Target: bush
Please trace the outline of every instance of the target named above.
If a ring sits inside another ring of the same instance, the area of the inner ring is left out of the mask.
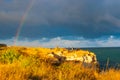
[[[14,61],[19,59],[20,55],[20,54],[15,51],[11,50],[10,50],[6,51],[6,52],[1,54],[0,57],[0,62],[5,63],[13,63]]]

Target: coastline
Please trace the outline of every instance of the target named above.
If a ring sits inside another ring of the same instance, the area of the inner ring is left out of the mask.
[[[65,54],[69,52],[72,56],[73,55],[72,52],[75,54],[78,50],[68,50],[64,48],[57,48],[59,47],[52,49],[48,48],[44,48],[26,47],[17,47],[13,46],[15,47],[6,47],[1,50],[0,51],[0,79],[3,80],[7,79],[12,80],[30,80],[28,79],[35,80],[46,80],[44,79],[51,80],[80,80],[78,79],[87,80],[115,80],[120,79],[119,72],[120,74],[120,70],[115,68],[110,68],[106,67],[106,68],[101,70],[100,72],[96,70],[97,69],[93,66],[83,66],[83,62],[82,64],[78,62],[74,61],[64,61],[60,64],[59,65],[55,65],[50,63],[53,59],[54,60],[56,61],[57,59],[53,57],[51,58],[45,55],[49,55],[49,54],[51,51],[55,53],[56,54],[55,52],[57,52],[61,51]],[[89,54],[91,51],[79,49],[81,53],[85,55],[85,54]],[[62,58],[59,56],[58,55],[61,55],[61,53],[57,53],[57,56],[58,57]],[[110,77],[109,76],[109,75],[114,75]],[[63,58],[64,57],[63,55],[62,56]],[[38,53],[39,51],[39,55]],[[73,57],[72,59],[74,59]],[[51,54],[50,55],[51,57]]]

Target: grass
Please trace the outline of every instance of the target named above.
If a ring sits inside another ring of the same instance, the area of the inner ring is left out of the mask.
[[[120,70],[115,69],[113,68],[105,70],[100,71],[102,72],[97,72],[96,69],[95,69],[91,67],[85,67],[81,64],[83,63],[68,62],[65,62],[59,65],[59,66],[51,64],[49,60],[44,54],[48,54],[50,52],[54,50],[54,49],[50,49],[42,48],[33,48],[15,47],[7,47],[7,48],[0,50],[0,80],[119,80],[120,78]],[[64,50],[62,49],[56,49],[55,50]]]

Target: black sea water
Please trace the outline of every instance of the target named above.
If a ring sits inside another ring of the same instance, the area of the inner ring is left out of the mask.
[[[95,53],[97,57],[98,62],[99,61],[101,69],[102,68],[106,68],[106,66],[116,68],[120,68],[120,47],[100,47],[98,48],[82,48],[83,50],[87,50]]]

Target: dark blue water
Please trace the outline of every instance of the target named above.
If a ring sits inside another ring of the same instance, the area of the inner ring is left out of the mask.
[[[83,50],[87,50],[95,53],[97,57],[98,62],[99,61],[101,69],[102,68],[106,68],[107,62],[109,67],[120,68],[120,47],[103,47],[101,48],[82,48]]]

